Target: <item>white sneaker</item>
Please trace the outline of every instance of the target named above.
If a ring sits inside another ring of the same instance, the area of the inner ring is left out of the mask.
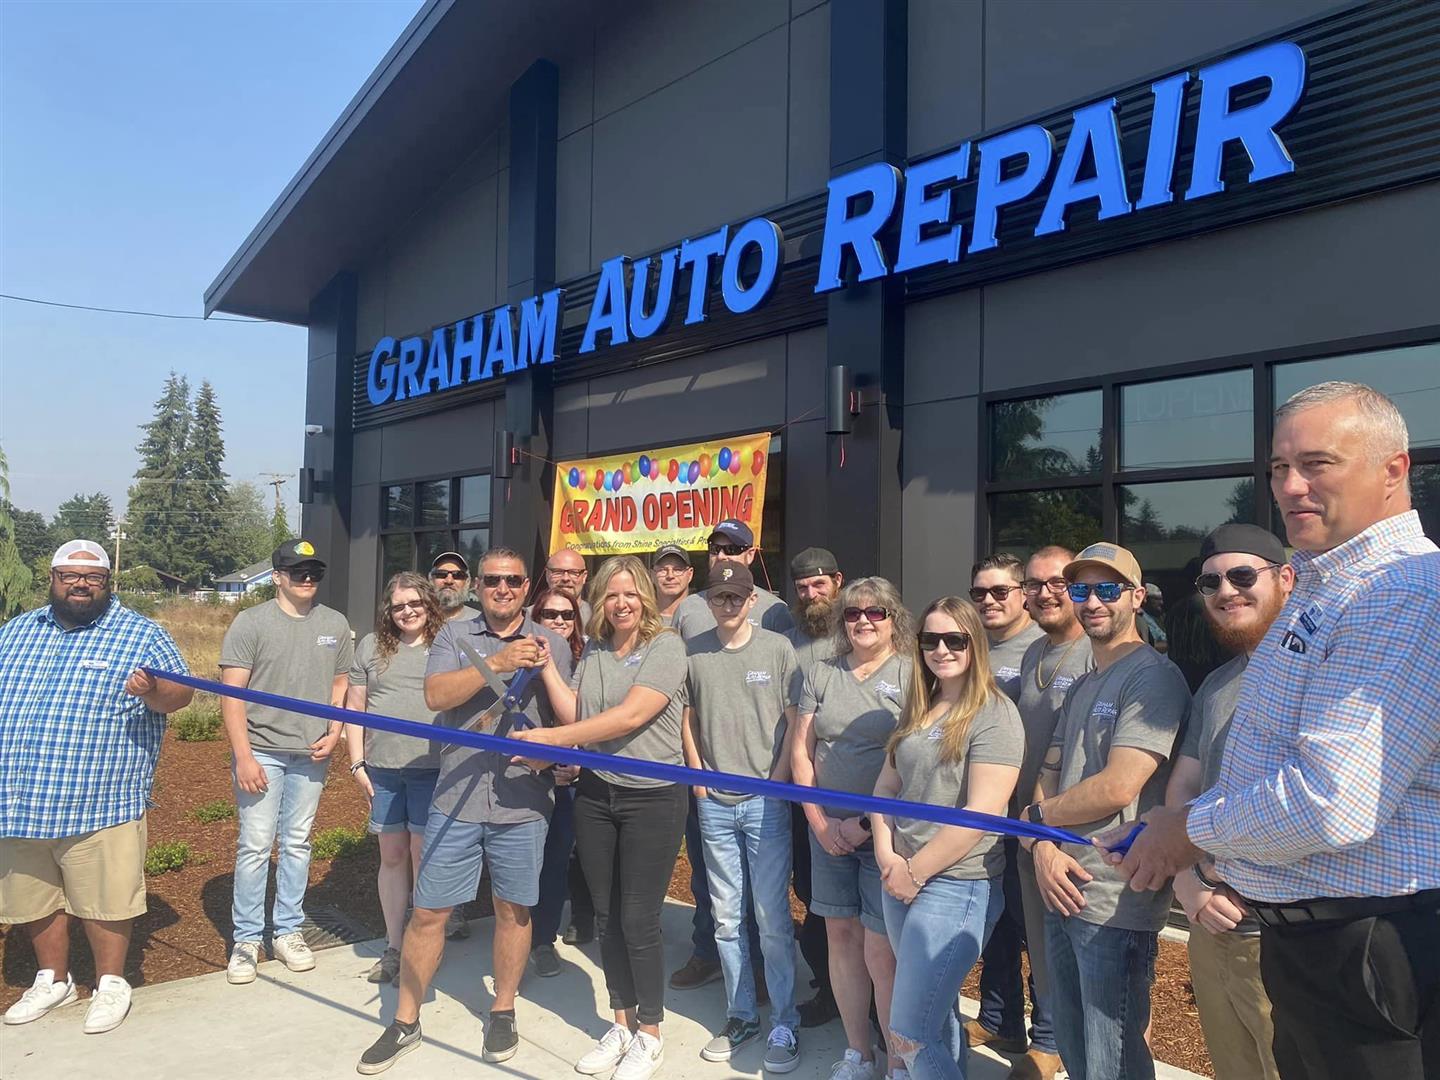
[[[69,974],[63,983],[55,984],[53,969],[42,969],[37,972],[31,987],[4,1013],[4,1024],[9,1025],[19,1025],[37,1020],[52,1010],[78,1001],[78,994],[72,978]]]
[[[234,984],[246,984],[254,981],[257,975],[259,959],[259,942],[235,942],[226,969],[227,982]]]
[[[575,1070],[581,1074],[594,1075],[606,1072],[614,1068],[624,1057],[635,1036],[624,1026],[613,1023],[593,1048],[576,1063]]]
[[[299,972],[312,970],[315,966],[315,959],[313,953],[300,932],[296,931],[273,939],[272,950],[275,958],[281,960],[290,971]]]
[[[131,986],[123,977],[112,975],[102,975],[87,1012],[83,1029],[86,1034],[105,1033],[119,1026],[125,1019],[131,1007]]]
[[[842,1060],[832,1067],[829,1080],[875,1080],[876,1074],[875,1062],[865,1062],[857,1051],[847,1048],[844,1052]]]
[[[636,1033],[629,1047],[614,1074],[612,1080],[648,1080],[658,1069],[663,1062],[663,1040],[641,1031]]]

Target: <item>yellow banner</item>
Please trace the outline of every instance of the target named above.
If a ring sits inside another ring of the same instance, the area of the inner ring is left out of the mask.
[[[653,552],[661,544],[676,543],[690,550],[703,550],[715,524],[729,517],[744,521],[754,533],[756,546],[760,545],[770,433],[756,434],[641,453],[557,462],[550,552],[570,547],[585,555],[611,555]]]

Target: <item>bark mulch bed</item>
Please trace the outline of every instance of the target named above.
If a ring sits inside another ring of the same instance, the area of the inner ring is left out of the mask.
[[[146,985],[225,969],[229,941],[236,824],[233,818],[202,825],[190,816],[197,807],[219,800],[233,803],[227,744],[223,741],[186,743],[167,733],[158,768],[148,826],[150,842],[184,840],[193,852],[185,868],[147,878],[148,912],[137,920],[126,967],[133,985]],[[1200,1029],[1184,946],[1161,940],[1153,998],[1152,1040],[1157,1058],[1209,1077],[1213,1073]],[[307,911],[334,908],[378,937],[385,932],[374,885],[379,851],[372,837],[356,853],[330,861],[312,861]],[[364,796],[349,776],[340,754],[331,764],[315,825],[315,835],[337,826],[363,828],[368,816]],[[0,927],[0,1011],[14,1002],[33,979],[35,960],[27,936],[17,927]],[[72,932],[72,964],[77,984],[87,994],[95,978],[88,947],[78,927]],[[689,860],[682,848],[668,892],[671,897],[691,904]],[[488,902],[480,899],[468,907],[472,919],[490,914]],[[965,984],[965,994],[978,998],[978,967]],[[803,919],[804,908],[792,894],[792,914]]]

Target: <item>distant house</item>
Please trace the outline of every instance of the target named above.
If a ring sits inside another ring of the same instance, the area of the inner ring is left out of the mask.
[[[215,579],[215,590],[221,598],[233,602],[245,594],[270,583],[272,579],[272,565],[270,560],[266,559]]]

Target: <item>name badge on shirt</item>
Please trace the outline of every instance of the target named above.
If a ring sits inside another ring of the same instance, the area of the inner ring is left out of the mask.
[[[83,670],[87,670],[102,671],[109,670],[110,665],[107,661],[100,659],[81,659],[78,663],[78,667]]]
[[[1317,603],[1311,602],[1296,618],[1282,636],[1280,643],[1282,649],[1298,655],[1306,654],[1325,617],[1324,609]]]

